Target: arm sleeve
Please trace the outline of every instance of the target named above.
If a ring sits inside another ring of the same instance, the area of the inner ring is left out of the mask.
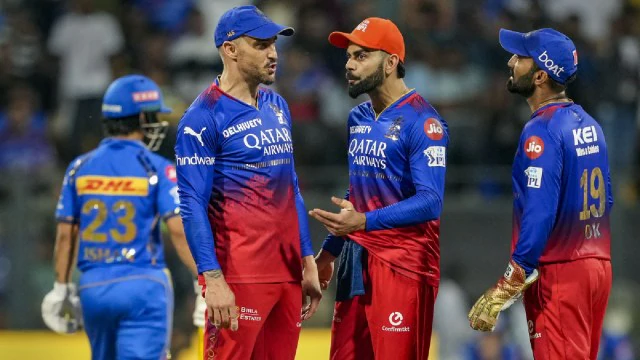
[[[292,168],[295,202],[299,227],[299,232],[301,251],[301,256],[304,257],[314,254],[310,233],[306,207],[301,193],[299,187],[299,183],[296,171],[295,170],[295,166],[293,163]],[[288,104],[282,99],[283,105],[290,127],[292,127],[292,120]]]
[[[335,236],[331,234],[328,234],[322,244],[322,249],[327,251],[331,254],[336,257],[340,256],[342,250],[345,242],[345,240],[343,237]],[[350,193],[347,189],[344,199],[348,200]]]
[[[406,140],[406,145],[412,179],[416,190],[415,194],[395,204],[371,211],[366,213],[366,231],[370,231],[410,226],[439,218],[441,213],[444,194],[444,188],[446,164],[446,153],[448,142],[447,130],[437,118],[432,117],[423,121],[416,121],[410,129]],[[426,122],[442,128],[442,136],[430,135],[424,131]]]
[[[298,219],[299,227],[300,244],[301,248],[301,254],[303,258],[310,255],[314,255],[314,253],[309,230],[309,226],[306,207],[303,198],[299,189],[297,174],[293,170],[294,179],[294,183],[295,201]]]
[[[77,223],[80,215],[80,208],[77,203],[77,195],[75,189],[75,175],[73,174],[75,166],[75,160],[67,169],[66,171],[56,209],[55,217],[58,222]]]
[[[208,208],[211,195],[214,175],[215,138],[213,134],[216,130],[212,125],[209,113],[192,108],[185,113],[178,127],[175,149],[177,164],[176,168],[180,206],[180,212],[188,244],[197,266],[198,274],[211,270],[219,270],[220,266],[216,256],[214,238],[208,216]],[[200,143],[198,138],[184,131],[201,133],[203,144]]]
[[[164,220],[179,214],[179,201],[178,190],[175,166],[166,161],[160,169],[158,173],[159,183],[157,202],[157,208],[159,213]]]
[[[527,275],[531,274],[537,265],[555,223],[559,200],[561,184],[562,164],[563,153],[562,155],[561,139],[549,133],[545,123],[536,122],[525,128],[521,138],[519,150],[515,162],[521,162],[524,173],[520,176],[526,176],[526,186],[521,189],[525,200],[517,242],[511,258],[524,269]],[[532,159],[525,150],[532,143],[539,144],[543,141],[542,154]]]

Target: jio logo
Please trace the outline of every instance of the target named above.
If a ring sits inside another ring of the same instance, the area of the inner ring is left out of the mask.
[[[424,126],[424,131],[427,136],[431,139],[436,141],[442,139],[444,135],[444,131],[442,125],[436,118],[430,118],[425,121]]]
[[[392,312],[389,317],[389,323],[393,326],[397,326],[401,324],[403,320],[403,315],[399,312]]]
[[[525,141],[524,145],[524,149],[526,156],[533,160],[536,159],[542,155],[544,150],[544,142],[540,137],[536,136],[531,136]]]

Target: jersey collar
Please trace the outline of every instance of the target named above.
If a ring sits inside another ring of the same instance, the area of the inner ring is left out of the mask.
[[[112,146],[116,145],[125,146],[131,146],[143,148],[146,148],[146,146],[142,141],[138,140],[122,139],[111,137],[107,137],[100,142],[100,146]]]
[[[567,107],[572,105],[575,104],[571,101],[572,102],[562,102],[550,103],[538,109],[534,112],[532,113],[531,118],[532,119],[539,116],[539,115],[548,110],[555,107]]]
[[[368,106],[373,114],[374,114],[375,120],[376,121],[386,112],[391,110],[399,106],[399,105],[403,105],[402,103],[407,99],[416,93],[414,88],[409,90],[409,91],[397,99],[392,103],[389,105],[378,114],[376,115],[375,111],[370,101],[368,102]]]
[[[250,105],[242,101],[227,93],[220,88],[220,75],[218,75],[215,79],[213,84],[217,91],[218,91],[225,96],[230,99],[240,104],[255,110],[259,110],[261,106],[261,101],[260,90],[259,88],[256,97],[256,107]]]

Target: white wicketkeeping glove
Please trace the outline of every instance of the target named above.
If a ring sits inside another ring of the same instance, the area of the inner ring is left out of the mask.
[[[64,334],[71,334],[77,332],[83,325],[82,315],[80,301],[77,295],[75,284],[69,283],[61,283],[55,282],[53,289],[44,298],[41,307],[42,315],[44,322],[49,328],[57,333]]]
[[[198,284],[198,280],[194,280],[194,289],[196,296],[195,306],[193,314],[193,324],[200,328],[205,328],[205,319],[206,305],[205,300],[202,295],[202,286]]]

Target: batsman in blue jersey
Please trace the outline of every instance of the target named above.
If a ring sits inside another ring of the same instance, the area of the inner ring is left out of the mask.
[[[58,333],[71,333],[77,331],[83,323],[91,345],[93,359],[165,359],[168,355],[172,325],[173,293],[170,276],[165,266],[159,221],[166,221],[174,245],[182,259],[195,273],[195,266],[187,245],[179,212],[176,174],[173,164],[150,151],[158,148],[164,136],[167,123],[157,122],[157,113],[171,111],[163,103],[159,87],[148,78],[138,75],[130,75],[115,80],[106,91],[102,105],[103,127],[107,136],[95,150],[80,156],[71,163],[66,171],[56,212],[57,225],[56,248],[54,256],[55,276],[54,288],[45,297],[42,304],[42,316],[47,326]],[[81,274],[77,288],[70,280],[75,259]]]
[[[499,36],[500,45],[513,56],[508,63],[511,75],[506,88],[511,92],[525,97],[532,113],[522,132],[514,161],[512,174],[514,202],[511,258],[504,276],[478,299],[468,315],[472,329],[492,331],[500,313],[523,295],[534,359],[596,359],[612,280],[610,246],[610,214],[613,203],[605,138],[599,123],[581,107],[566,96],[566,86],[577,76],[578,56],[574,43],[564,34],[549,28],[523,33],[502,29]]]

